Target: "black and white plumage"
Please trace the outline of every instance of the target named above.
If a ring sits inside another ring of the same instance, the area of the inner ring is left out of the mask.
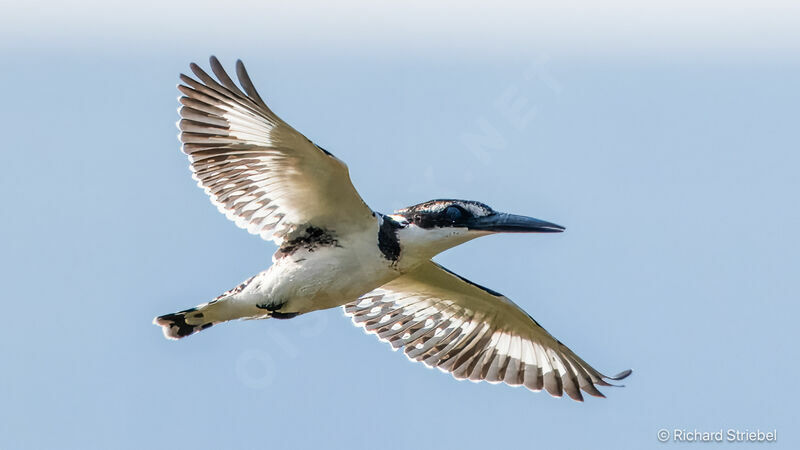
[[[210,58],[215,79],[194,64],[190,65],[196,79],[181,74],[180,138],[195,178],[221,212],[241,227],[279,245],[271,267],[207,303],[154,319],[168,338],[179,339],[218,323],[243,318],[289,318],[316,310],[342,306],[355,324],[402,350],[411,359],[452,373],[456,378],[521,385],[535,391],[544,389],[555,397],[565,392],[574,399],[582,400],[581,391],[602,397],[596,386],[626,377],[630,370],[609,378],[591,367],[506,297],[469,281],[430,261],[436,254],[477,237],[500,232],[561,232],[563,227],[537,219],[497,212],[483,203],[461,200],[433,200],[385,215],[372,211],[362,200],[352,184],[345,164],[292,128],[270,110],[255,89],[240,60],[236,65],[240,88],[228,76],[216,58]]]
[[[373,214],[360,197],[350,181],[347,166],[329,153],[317,146],[274,114],[260,98],[241,62],[237,62],[237,73],[245,93],[233,83],[216,58],[211,58],[211,69],[224,86],[216,81],[195,64],[190,67],[200,81],[181,74],[182,85],[177,88],[182,92],[179,125],[183,152],[189,156],[193,176],[223,214],[240,226],[280,245],[284,237],[293,233],[299,224],[313,223],[319,227],[365,221]]]
[[[395,349],[402,348],[408,358],[451,373],[455,378],[497,383],[502,382],[514,386],[522,385],[534,391],[545,389],[553,396],[562,396],[562,390],[574,399],[583,400],[580,390],[596,396],[603,396],[595,385],[609,386],[605,379],[622,379],[630,372],[624,372],[614,377],[607,377],[597,371],[552,336],[512,301],[498,293],[473,283],[428,260],[406,274],[346,305],[345,311],[357,326],[387,342]]]

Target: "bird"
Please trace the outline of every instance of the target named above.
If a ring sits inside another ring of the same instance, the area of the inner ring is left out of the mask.
[[[193,177],[218,209],[241,228],[277,245],[270,267],[204,304],[153,319],[168,339],[181,339],[224,322],[240,319],[288,319],[318,310],[341,307],[353,323],[416,361],[452,374],[455,378],[517,386],[583,401],[583,393],[604,398],[598,388],[629,376],[631,369],[609,377],[597,371],[551,334],[509,298],[462,277],[431,260],[437,254],[476,238],[498,233],[559,233],[566,228],[544,220],[496,211],[478,200],[434,199],[384,215],[368,207],[352,184],[346,164],[278,117],[257,92],[241,60],[236,61],[237,86],[216,57],[212,56],[209,63],[215,79],[194,62],[189,65],[194,77],[181,74],[178,129],[181,149],[188,157]]]

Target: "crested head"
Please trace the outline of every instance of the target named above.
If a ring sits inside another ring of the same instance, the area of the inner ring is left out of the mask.
[[[496,233],[555,232],[564,231],[563,227],[533,218],[498,212],[483,203],[475,201],[450,199],[436,199],[399,210],[389,216],[381,216],[381,228],[385,234],[389,230],[399,243],[394,250],[407,263],[429,259],[440,252],[478,237]]]
[[[489,233],[488,231],[471,230],[469,226],[479,218],[491,216],[495,212],[485,204],[476,201],[436,199],[401,209],[388,216],[383,217],[382,230],[390,229],[398,244],[397,248],[400,265],[412,267],[419,262],[427,260],[445,250]]]
[[[395,212],[395,216],[402,216],[406,222],[427,229],[438,227],[457,227],[462,226],[466,228],[471,221],[477,218],[486,217],[495,213],[493,209],[483,203],[475,201],[451,199],[436,199],[405,208]]]

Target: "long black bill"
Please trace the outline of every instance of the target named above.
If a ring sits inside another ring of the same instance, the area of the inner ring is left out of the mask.
[[[519,233],[534,232],[543,233],[562,232],[566,229],[561,226],[545,221],[529,217],[503,213],[496,213],[488,216],[480,217],[473,219],[468,225],[468,229],[495,232],[515,232]]]

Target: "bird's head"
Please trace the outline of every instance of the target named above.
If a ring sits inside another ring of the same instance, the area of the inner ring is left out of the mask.
[[[549,222],[529,217],[499,212],[480,202],[461,200],[439,200],[426,202],[399,210],[388,217],[398,224],[396,235],[406,255],[427,259],[447,249],[481,236],[497,233],[543,233],[562,232],[565,228]]]

